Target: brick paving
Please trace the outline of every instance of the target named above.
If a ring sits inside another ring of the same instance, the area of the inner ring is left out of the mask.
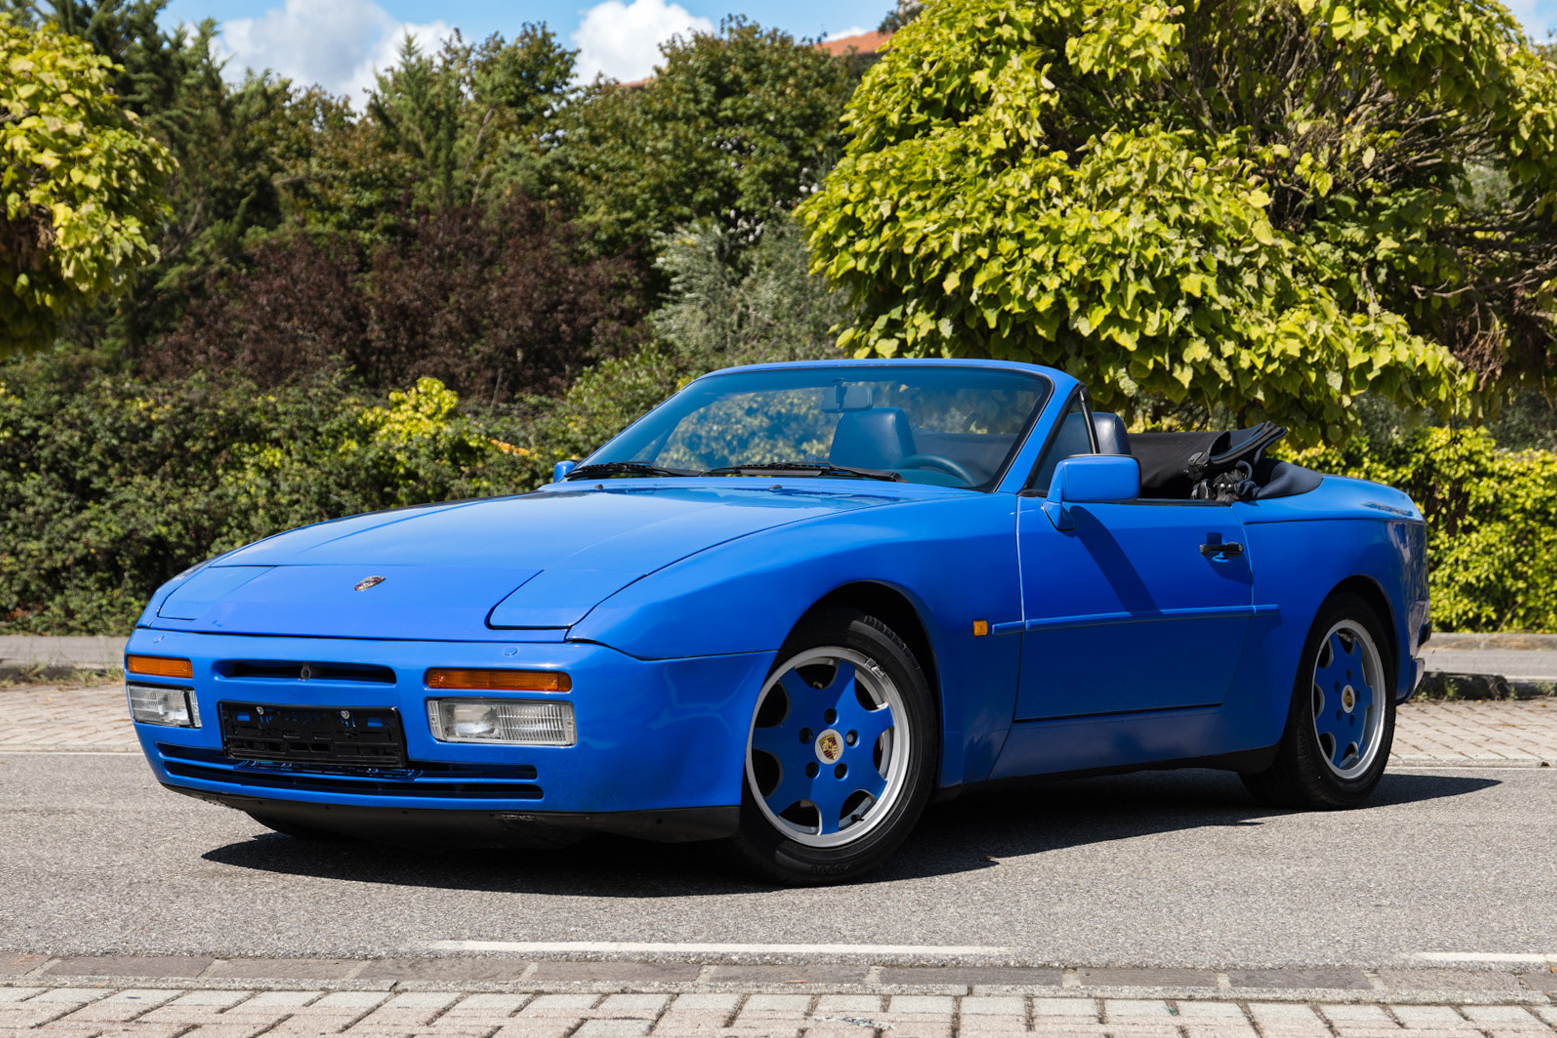
[[[1437,764],[1483,766],[1515,764],[1557,766],[1557,698],[1520,701],[1411,701],[1399,709],[1392,758],[1395,763],[1415,766]]]
[[[82,686],[27,684],[0,688],[0,751],[43,750],[62,752],[136,752],[139,748],[129,716],[123,682],[115,681]]]
[[[939,995],[896,991],[799,993],[695,991],[514,992],[329,990],[195,989],[176,987],[0,986],[0,1035],[10,1038],[232,1038],[339,1035],[348,1038],[825,1038],[1003,1038],[1028,1035],[1073,1038],[1462,1038],[1528,1038],[1557,1035],[1557,1005],[1512,1002],[1412,1001],[1380,997],[1371,1001],[1137,997],[1081,993]]]
[[[1411,701],[1400,708],[1391,762],[1397,766],[1557,766],[1557,698],[1516,701]],[[138,752],[138,748],[128,716],[122,684],[116,682],[77,687],[45,685],[0,686],[0,751],[45,751]]]

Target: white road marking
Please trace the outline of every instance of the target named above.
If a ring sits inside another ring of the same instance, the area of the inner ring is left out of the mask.
[[[992,955],[1012,953],[1013,949],[1007,947],[825,944],[741,944],[685,943],[583,942],[519,942],[450,940],[427,942],[418,946],[429,950],[461,952],[502,952],[524,954],[570,953],[599,954],[632,953],[745,954],[780,955],[831,955],[836,954],[898,956]]]
[[[1544,954],[1538,953],[1520,954],[1514,953],[1444,952],[1417,953],[1415,957],[1421,959],[1440,962],[1526,963],[1547,964],[1557,964],[1557,953]]]

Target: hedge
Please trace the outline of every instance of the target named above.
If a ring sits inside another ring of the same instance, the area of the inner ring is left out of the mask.
[[[1395,486],[1410,494],[1428,520],[1428,557],[1433,621],[1437,630],[1475,632],[1516,631],[1557,632],[1557,451],[1502,451],[1487,432],[1477,429],[1430,427],[1405,434],[1391,443],[1356,446],[1339,453],[1314,453],[1303,459],[1306,464]]]

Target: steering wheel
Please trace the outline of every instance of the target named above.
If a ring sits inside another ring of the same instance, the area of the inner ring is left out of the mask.
[[[960,463],[941,455],[916,453],[906,456],[898,461],[894,468],[915,468],[939,470],[963,481],[969,487],[975,486],[982,482]]]

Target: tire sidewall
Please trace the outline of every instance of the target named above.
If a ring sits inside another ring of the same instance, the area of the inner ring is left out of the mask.
[[[877,618],[851,610],[822,614],[796,629],[781,648],[768,679],[805,650],[828,646],[847,648],[864,656],[887,675],[901,694],[909,737],[909,754],[902,792],[883,819],[857,841],[838,847],[818,848],[799,843],[776,829],[764,816],[744,772],[744,760],[750,752],[749,740],[743,756],[741,821],[734,843],[741,857],[766,876],[786,883],[807,884],[831,882],[854,877],[881,861],[902,843],[923,811],[934,785],[936,764],[939,757],[939,726],[934,701],[921,667],[902,641]]]
[[[1362,597],[1344,593],[1330,597],[1320,610],[1307,637],[1294,685],[1288,723],[1288,735],[1299,775],[1318,800],[1335,807],[1350,807],[1359,805],[1376,787],[1387,765],[1393,739],[1396,714],[1395,664],[1392,638],[1375,611]],[[1377,753],[1366,771],[1351,779],[1340,777],[1329,766],[1315,730],[1312,700],[1312,685],[1321,644],[1334,626],[1345,619],[1355,622],[1366,630],[1378,651],[1384,687],[1377,690],[1383,714]]]

